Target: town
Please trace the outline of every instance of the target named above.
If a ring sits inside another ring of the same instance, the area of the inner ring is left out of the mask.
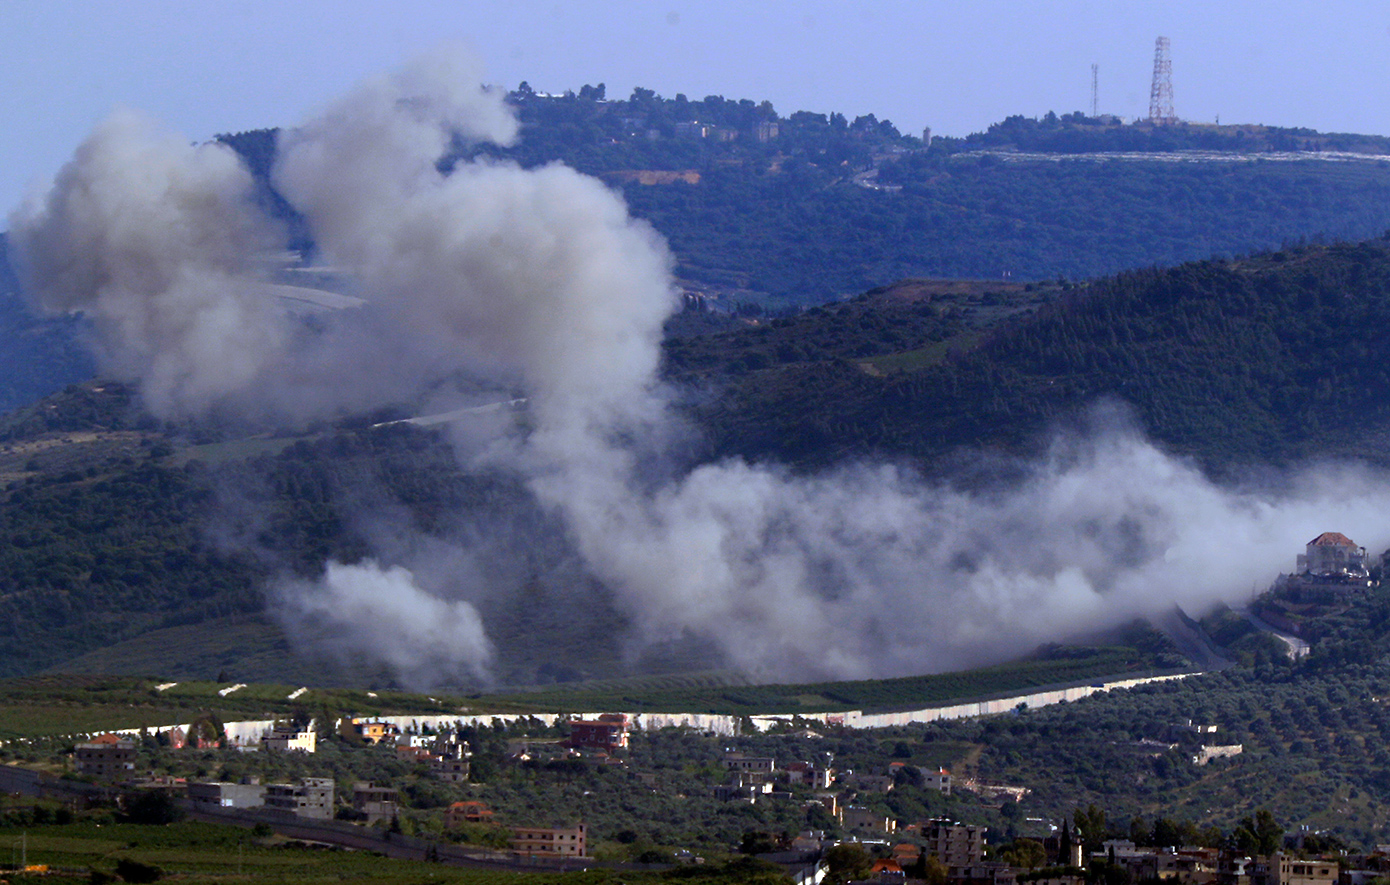
[[[282,696],[292,715],[230,722],[206,711],[181,724],[26,738],[0,745],[1,826],[35,827],[84,819],[166,824],[184,818],[251,829],[260,836],[496,870],[579,870],[596,865],[657,869],[708,865],[747,855],[766,861],[798,883],[859,881],[975,885],[1122,883],[1164,880],[1225,885],[1362,885],[1390,873],[1390,845],[1356,852],[1337,836],[1303,827],[1287,834],[1275,809],[1257,809],[1228,831],[1168,817],[1107,820],[1104,810],[1055,794],[1038,806],[1040,783],[991,781],[976,762],[926,729],[949,720],[999,722],[1036,708],[1176,684],[1197,674],[1187,671],[906,711],[753,716],[654,712],[332,715],[306,686]],[[1308,654],[1307,619],[1344,613],[1380,588],[1366,549],[1337,531],[1319,534],[1244,616],[1290,665]],[[1187,718],[1153,723],[1124,753],[1221,777],[1235,774],[1246,746],[1215,722]],[[239,698],[273,689],[236,682],[214,687],[149,682],[140,690],[149,697]],[[1204,619],[1214,634],[1231,628],[1227,619]]]
[[[589,718],[496,718],[491,726],[391,717],[271,723],[255,740],[242,740],[247,724],[200,719],[185,728],[96,735],[67,747],[43,740],[4,749],[12,764],[0,766],[0,785],[9,795],[0,824],[34,827],[86,817],[163,824],[183,818],[253,828],[256,833],[424,860],[494,868],[572,870],[617,863],[649,868],[699,865],[743,853],[776,865],[795,883],[843,881],[969,885],[1120,883],[1164,880],[1235,885],[1363,885],[1390,870],[1387,850],[1350,855],[1338,841],[1308,831],[1287,836],[1267,810],[1226,834],[1164,819],[1107,827],[1104,813],[1092,806],[1055,821],[1016,817],[1029,788],[953,775],[946,767],[917,764],[919,749],[903,739],[879,741],[872,731],[791,720],[752,734],[720,734],[697,727],[634,728],[635,716],[605,713]],[[1239,754],[1240,745],[1219,745],[1216,725],[1185,721],[1170,728],[1168,749],[1193,750],[1193,766]],[[681,834],[678,818],[649,810],[675,797],[705,824]],[[921,816],[905,820],[885,800],[910,795]],[[1009,827],[986,826],[982,812],[1001,812]],[[707,836],[683,843],[698,828]],[[664,817],[667,827],[642,827]]]

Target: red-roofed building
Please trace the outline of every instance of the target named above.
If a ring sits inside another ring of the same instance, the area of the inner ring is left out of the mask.
[[[1324,532],[1307,544],[1305,554],[1299,555],[1296,562],[1295,578],[1306,584],[1313,585],[1327,584],[1366,587],[1371,583],[1366,557],[1366,549],[1339,532]]]
[[[569,745],[574,748],[590,748],[608,751],[628,748],[628,717],[624,714],[602,714],[595,720],[576,720],[569,722],[570,730]]]
[[[106,734],[97,737],[86,743],[80,743],[75,746],[75,767],[78,772],[92,775],[98,778],[110,780],[125,776],[135,768],[136,754],[135,743],[133,739],[112,734]]]
[[[885,858],[874,862],[870,875],[881,881],[900,881],[905,879],[905,870],[897,860],[890,858]]]
[[[494,813],[486,804],[478,801],[455,802],[446,809],[444,816],[444,824],[446,828],[456,828],[465,822],[478,823],[487,823],[492,821]]]

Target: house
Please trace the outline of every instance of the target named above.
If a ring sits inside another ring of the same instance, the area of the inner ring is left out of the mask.
[[[724,768],[737,777],[742,783],[763,783],[771,780],[776,767],[775,759],[771,757],[759,757],[747,756],[741,753],[728,753],[723,759]]]
[[[885,858],[875,861],[871,869],[869,881],[878,882],[905,882],[906,874],[902,865],[896,860],[892,858]]]
[[[431,773],[435,778],[453,783],[460,783],[468,781],[470,776],[470,760],[467,756],[459,758],[435,758],[430,763]]]
[[[777,139],[779,135],[779,123],[775,120],[764,120],[756,122],[752,129],[752,134],[755,140],[759,143],[765,143]]]
[[[922,824],[922,835],[926,842],[926,851],[939,859],[949,870],[982,863],[984,854],[984,827],[965,825],[945,819],[938,819]]]
[[[394,740],[400,733],[399,728],[393,724],[388,722],[353,718],[351,722],[352,729],[363,741],[373,744],[377,744],[389,739]]]
[[[570,722],[569,746],[575,748],[589,748],[610,751],[628,748],[628,717],[624,714],[603,714],[594,720],[574,720]]]
[[[786,768],[789,783],[801,785],[823,790],[829,788],[833,777],[833,771],[825,767],[819,767],[809,762],[792,762]]]
[[[1339,868],[1337,861],[1317,860],[1303,860],[1277,852],[1268,859],[1268,885],[1331,885],[1338,880]]]
[[[923,767],[919,769],[924,788],[934,790],[944,795],[951,795],[952,783],[952,777],[943,767],[933,770]]]
[[[298,784],[266,784],[264,806],[284,814],[299,817],[327,820],[334,817],[334,781],[330,778],[301,778]]]
[[[586,825],[581,823],[574,827],[568,828],[549,828],[521,827],[513,828],[513,834],[510,843],[511,850],[519,854],[531,856],[556,856],[587,857],[586,836]]]
[[[262,746],[266,751],[316,753],[316,734],[311,727],[302,729],[292,726],[281,727],[277,726],[265,732],[262,737]]]
[[[457,828],[464,823],[490,823],[494,815],[493,811],[484,803],[477,801],[454,802],[444,812],[444,826],[449,829]]]
[[[368,824],[389,821],[397,816],[399,809],[399,794],[395,788],[378,786],[371,782],[358,782],[354,784],[352,803],[353,809],[363,816]]]
[[[89,742],[76,744],[74,757],[77,772],[108,780],[122,777],[135,769],[136,750],[134,740],[113,734],[106,734],[95,738]]]
[[[188,798],[196,810],[207,810],[217,808],[249,808],[262,807],[265,803],[266,787],[251,779],[250,782],[239,783],[221,782],[190,782],[187,787]]]
[[[1288,581],[1293,586],[1317,587],[1367,588],[1371,583],[1366,557],[1366,549],[1339,532],[1324,532],[1308,543],[1303,554],[1296,558],[1295,574]]]
[[[842,826],[847,830],[863,830],[886,833],[892,833],[896,831],[896,821],[891,818],[861,806],[844,806],[840,812],[839,818]]]

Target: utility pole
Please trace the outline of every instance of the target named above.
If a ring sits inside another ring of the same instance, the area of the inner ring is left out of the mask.
[[[1091,117],[1096,118],[1099,116],[1098,111],[1098,63],[1092,63],[1091,68]]]

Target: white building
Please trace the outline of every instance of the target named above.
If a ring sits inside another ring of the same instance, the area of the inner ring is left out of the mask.
[[[264,733],[261,742],[264,749],[268,751],[294,751],[312,754],[316,752],[316,734],[311,726],[301,731],[292,727],[283,728],[279,727],[270,729]]]
[[[1308,543],[1305,554],[1297,556],[1296,573],[1315,577],[1357,580],[1366,580],[1369,576],[1366,561],[1366,550],[1339,532],[1324,532]]]

